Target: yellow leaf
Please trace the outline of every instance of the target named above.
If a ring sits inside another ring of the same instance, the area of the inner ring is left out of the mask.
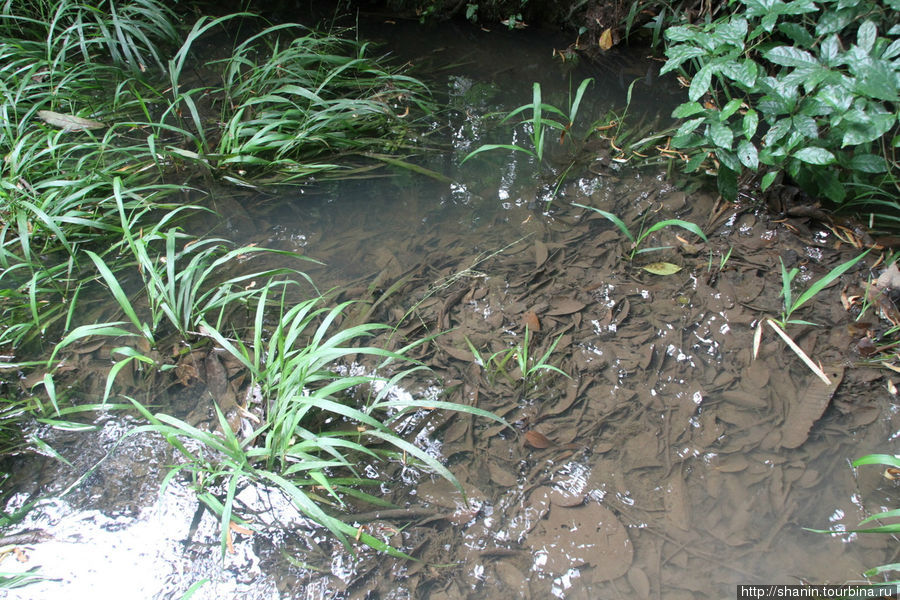
[[[605,51],[610,49],[614,44],[611,29],[607,28],[600,36],[598,44],[601,49]]]
[[[670,275],[680,271],[681,267],[672,263],[664,262],[658,262],[645,265],[641,267],[648,272],[658,275]]]

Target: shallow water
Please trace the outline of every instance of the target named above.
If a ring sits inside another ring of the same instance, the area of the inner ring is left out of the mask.
[[[826,388],[768,328],[755,361],[752,357],[753,332],[761,317],[780,313],[779,257],[803,266],[802,287],[854,253],[801,219],[781,223],[751,205],[721,206],[709,192],[679,192],[660,173],[630,171],[607,159],[591,162],[554,197],[538,166],[522,154],[487,153],[457,169],[459,159],[483,141],[526,143],[481,115],[531,102],[531,80],[540,79],[548,100],[564,105],[570,80],[603,76],[583,107],[584,124],[623,103],[630,74],[642,73],[633,100],[646,110],[676,93],[653,79],[653,63],[624,55],[605,67],[561,67],[544,35],[489,35],[467,29],[431,32],[428,49],[418,49],[397,29],[387,34],[399,54],[427,65],[455,111],[435,117],[433,140],[447,151],[430,153],[420,161],[454,180],[446,184],[402,170],[381,170],[382,178],[315,185],[276,197],[214,194],[212,204],[228,216],[223,230],[237,240],[302,252],[326,264],[305,269],[321,289],[348,288],[344,296],[381,300],[370,318],[396,324],[410,337],[448,329],[422,357],[434,375],[408,384],[408,393],[476,405],[504,416],[516,431],[468,416],[429,413],[406,425],[418,442],[445,459],[467,492],[468,506],[450,485],[402,464],[371,465],[369,473],[397,483],[384,491],[392,502],[416,510],[415,518],[366,513],[365,525],[424,561],[408,564],[363,550],[355,559],[261,490],[245,489],[240,499],[265,532],[250,537],[234,533],[234,551],[221,560],[217,523],[206,513],[198,514],[189,492],[177,482],[159,496],[159,480],[172,458],[164,443],[148,434],[119,439],[134,423],[119,416],[104,416],[94,434],[39,431],[75,468],[47,459],[27,462],[13,508],[35,490],[59,494],[99,461],[99,466],[62,499],[35,510],[25,526],[47,531],[54,539],[30,545],[22,569],[39,565],[52,580],[9,593],[10,597],[178,598],[192,583],[209,579],[192,598],[548,598],[734,598],[736,583],[836,583],[857,579],[865,568],[894,560],[888,536],[825,536],[802,528],[853,527],[866,515],[896,506],[896,487],[871,466],[854,473],[848,461],[870,452],[896,452],[900,420],[883,371],[850,367],[858,359],[837,284],[801,312],[819,328],[794,327],[789,333],[841,384]],[[701,245],[685,231],[665,229],[646,244],[672,248],[627,259],[623,235],[603,218],[570,205],[574,202],[604,208],[630,224],[676,217],[700,224],[710,243]],[[548,360],[571,378],[544,372],[524,386],[514,369],[484,368],[470,351],[467,340],[484,356],[523,344],[525,323],[534,332],[529,353],[538,358],[557,341]],[[201,392],[175,390],[170,408],[189,413]],[[664,259],[683,268],[669,277],[650,274],[639,266]],[[835,392],[822,418],[796,408],[825,400]],[[843,284],[860,285],[868,273],[854,271]]]

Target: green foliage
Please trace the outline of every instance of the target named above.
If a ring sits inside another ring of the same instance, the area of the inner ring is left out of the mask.
[[[624,222],[617,216],[601,209],[576,203],[572,203],[575,206],[596,212],[614,224],[626,237],[631,243],[631,251],[628,259],[632,261],[636,254],[644,253],[669,248],[663,247],[639,248],[640,244],[651,234],[667,227],[678,227],[686,230],[696,235],[704,241],[707,241],[707,237],[699,226],[693,223],[678,219],[671,219],[660,221],[646,228],[642,219],[639,233],[636,237]]]
[[[536,159],[538,163],[542,163],[546,144],[547,129],[554,129],[561,132],[562,137],[570,130],[577,116],[583,98],[588,86],[592,83],[593,79],[589,78],[582,81],[569,105],[568,112],[556,107],[542,102],[542,96],[540,84],[536,82],[533,85],[533,95],[532,102],[521,106],[511,111],[501,120],[501,124],[524,112],[531,110],[531,117],[519,122],[525,126],[532,144],[532,148],[511,144],[484,144],[470,153],[462,160],[463,163],[474,156],[483,152],[492,150],[503,149],[524,153]],[[548,113],[561,119],[548,118]]]
[[[428,108],[425,86],[369,57],[367,45],[292,25],[269,27],[219,54],[222,60],[205,66],[211,85],[199,89],[188,74],[203,37],[229,23],[254,17],[242,13],[198,20],[185,33],[175,13],[157,0],[20,2],[0,4],[0,184],[0,338],[4,359],[37,350],[32,346],[59,340],[44,367],[43,392],[50,401],[1,402],[0,429],[10,428],[33,411],[45,423],[71,429],[86,426],[58,419],[72,411],[105,409],[117,376],[130,365],[153,377],[174,367],[160,346],[216,342],[245,365],[260,396],[261,423],[248,435],[239,437],[219,410],[219,431],[206,431],[134,403],[150,423],[141,429],[162,433],[185,459],[167,475],[191,474],[199,498],[222,519],[223,550],[231,521],[239,521],[233,497],[246,482],[280,488],[304,514],[329,529],[346,545],[353,536],[377,550],[406,556],[336,517],[348,496],[375,504],[384,501],[360,490],[377,483],[358,475],[359,459],[408,459],[455,481],[444,465],[398,434],[390,425],[410,411],[451,408],[489,417],[486,411],[439,401],[395,400],[390,391],[401,379],[423,367],[414,363],[387,375],[348,376],[342,369],[356,357],[381,358],[380,374],[416,345],[396,352],[357,346],[386,326],[370,324],[339,328],[344,305],[331,308],[320,298],[294,304],[272,302],[273,290],[289,288],[286,277],[311,284],[304,274],[284,268],[248,270],[245,259],[262,253],[296,255],[253,247],[234,247],[221,238],[195,238],[183,231],[181,218],[202,208],[174,200],[197,177],[216,177],[238,184],[294,181],[312,173],[341,168],[341,156],[391,151],[409,128],[408,108]],[[101,337],[118,338],[101,403],[66,407],[68,388],[54,381],[55,359],[72,343]],[[104,289],[121,315],[116,321],[98,322],[82,303],[102,296]],[[248,340],[238,323],[256,309]],[[27,584],[28,574],[7,580],[0,573],[0,586]],[[351,394],[363,388],[373,390],[360,406]],[[52,455],[53,450],[35,438],[30,441]],[[21,361],[4,367],[38,367]],[[279,313],[266,316],[274,303]]]
[[[852,465],[854,468],[865,465],[882,465],[895,470],[900,469],[900,456],[884,454],[870,454],[853,461]],[[892,523],[885,525],[858,529],[842,530],[830,530],[808,529],[810,531],[818,533],[838,534],[853,533],[882,533],[894,535],[900,533],[900,523]],[[887,573],[900,572],[900,563],[883,564],[867,570],[862,574],[867,577],[873,577]],[[859,525],[862,525],[883,519],[894,519],[900,517],[900,509],[893,509],[872,515],[862,520]],[[900,578],[880,583],[877,585],[900,585]]]
[[[798,297],[794,299],[792,293],[792,282],[799,273],[799,269],[795,267],[788,271],[780,258],[782,281],[781,295],[784,301],[784,307],[781,320],[777,321],[782,327],[790,323],[796,324],[815,325],[814,323],[802,320],[791,319],[792,314],[827,287],[843,274],[859,262],[869,251],[869,249],[855,258],[838,265],[812,284]]]
[[[687,150],[690,156],[685,169],[691,173],[704,167],[716,169],[722,196],[736,198],[738,176],[746,171],[759,174],[763,191],[772,184],[779,172],[785,172],[809,193],[842,203],[847,197],[847,184],[896,187],[900,173],[896,155],[900,76],[900,26],[896,25],[897,0],[859,0],[848,2],[805,0],[739,0],[733,13],[702,25],[674,26],[666,30],[668,60],[660,73],[675,71],[691,75],[687,102],[679,106],[672,115],[683,120],[672,139],[673,146]]]
[[[530,354],[533,335],[526,324],[522,341],[513,347],[498,351],[485,358],[466,337],[466,341],[477,363],[495,376],[501,374],[511,379],[508,366],[512,360],[518,368],[519,376],[523,386],[523,392],[527,392],[530,387],[534,386],[542,371],[546,371],[556,373],[568,378],[570,376],[558,367],[550,364],[549,359],[562,338],[562,334],[554,340],[540,357],[536,359]]]
[[[269,282],[259,296],[249,343],[233,343],[212,325],[204,323],[206,333],[247,368],[264,418],[253,431],[239,438],[217,406],[219,433],[202,431],[181,420],[164,414],[154,415],[138,403],[134,404],[151,423],[135,430],[160,432],[186,461],[171,470],[165,481],[182,472],[189,473],[200,499],[222,519],[222,549],[224,553],[237,481],[277,487],[307,517],[327,528],[348,548],[353,537],[380,551],[403,557],[407,556],[330,513],[345,508],[344,498],[348,496],[378,505],[384,502],[358,489],[383,483],[363,477],[356,468],[362,458],[379,460],[402,455],[459,485],[450,471],[437,460],[401,436],[390,426],[414,410],[451,409],[506,422],[481,409],[442,401],[394,399],[390,394],[402,380],[423,367],[404,356],[421,341],[394,352],[363,344],[365,340],[388,326],[371,323],[347,327],[337,325],[348,302],[330,308],[321,296],[287,307],[283,296],[274,331],[263,331],[269,292],[276,286]],[[341,366],[343,359],[371,357],[382,360],[374,372],[349,376]],[[407,365],[390,375],[380,375],[393,363]],[[181,442],[184,437],[202,445],[202,453]],[[364,400],[355,400],[350,394],[354,389]],[[224,502],[214,493],[225,489]]]

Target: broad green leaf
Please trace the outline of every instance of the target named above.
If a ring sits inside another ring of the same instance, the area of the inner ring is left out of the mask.
[[[742,106],[742,101],[738,98],[734,98],[727,103],[721,110],[720,115],[720,121],[724,122],[726,120],[738,110]]]
[[[757,111],[751,108],[747,112],[744,116],[742,123],[743,134],[748,141],[756,134],[759,119]]]
[[[877,29],[874,23],[867,19],[859,28],[857,34],[857,44],[864,52],[869,53],[873,48],[877,34]]]
[[[853,123],[845,130],[842,141],[842,147],[861,144],[873,141],[879,138],[893,126],[897,118],[893,113],[876,113],[857,111],[849,111],[845,117]]]
[[[641,266],[641,268],[650,273],[663,276],[667,275],[671,275],[680,271],[682,267],[668,262],[657,262]]]
[[[880,100],[894,102],[898,101],[898,70],[893,68],[885,60],[877,60],[865,63],[858,69],[855,90],[859,94]]]
[[[882,173],[887,171],[887,164],[884,157],[871,154],[857,154],[852,157],[849,164],[853,170],[869,173]]]
[[[839,38],[836,34],[832,34],[821,41],[819,55],[826,65],[833,66],[839,55],[841,46]]]
[[[735,201],[737,197],[737,193],[738,189],[737,184],[737,172],[724,166],[719,168],[717,176],[717,185],[719,192],[725,200]]]
[[[792,118],[792,123],[794,130],[800,133],[804,138],[814,139],[818,137],[818,128],[814,119],[808,116],[800,114],[802,115],[794,115]]]
[[[741,140],[737,149],[737,156],[741,163],[748,168],[755,170],[758,168],[758,153],[754,144],[747,140]]]
[[[779,172],[776,171],[768,171],[763,177],[760,184],[761,191],[765,191],[769,188],[776,178]]]
[[[705,110],[701,104],[697,102],[687,102],[678,106],[672,113],[672,117],[677,118],[684,118],[692,116]]]
[[[748,29],[748,23],[746,19],[740,18],[736,18],[724,23],[717,23],[713,30],[713,37],[717,40],[737,47],[743,51],[744,46],[744,42]]]
[[[785,22],[777,24],[778,30],[787,36],[797,45],[804,47],[810,47],[815,43],[815,38],[801,24],[792,22]]]
[[[694,132],[699,125],[703,123],[707,119],[704,117],[697,117],[699,118],[692,119],[685,122],[680,126],[673,137],[678,138],[689,134]]]
[[[781,119],[769,128],[769,129],[765,136],[764,142],[766,146],[772,146],[786,135],[790,129],[791,123],[791,119]]]
[[[711,65],[707,64],[701,68],[699,72],[692,79],[689,89],[689,99],[692,101],[696,101],[706,93],[709,89],[713,72],[713,69]]]
[[[749,91],[755,84],[757,79],[758,69],[756,62],[748,59],[740,62],[735,59],[730,59],[719,66],[719,72],[724,76],[729,78],[745,87]]]
[[[696,27],[680,26],[667,28],[665,32],[665,37],[670,40],[677,42],[694,41],[700,33]]]
[[[809,67],[818,65],[818,61],[807,51],[798,49],[792,46],[778,46],[764,53],[763,57],[772,62],[784,66],[805,67]]]
[[[668,60],[660,71],[660,76],[679,67],[687,60],[697,57],[706,55],[707,51],[699,47],[682,44],[667,49],[666,53]]]
[[[881,56],[881,60],[887,60],[891,59],[900,54],[900,38],[893,41],[884,51]]]
[[[719,148],[727,149],[730,150],[733,142],[733,133],[730,127],[722,123],[717,122],[713,122],[709,123],[707,134],[712,143]]]
[[[715,154],[723,166],[737,173],[741,172],[742,168],[741,162],[735,153],[729,150],[718,148],[715,150]]]
[[[824,148],[818,147],[805,147],[793,153],[792,156],[800,161],[811,164],[820,165],[825,165],[833,163],[835,161],[835,157],[833,153]]]

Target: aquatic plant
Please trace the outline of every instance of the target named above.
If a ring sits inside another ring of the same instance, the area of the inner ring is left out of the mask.
[[[779,257],[781,269],[782,286],[781,293],[783,300],[783,310],[780,318],[777,322],[782,327],[791,324],[816,325],[808,321],[791,318],[792,314],[826,288],[844,273],[857,264],[870,251],[868,250],[858,256],[835,267],[808,287],[799,297],[794,298],[792,292],[792,282],[799,273],[799,268],[795,267],[788,271],[785,266],[783,260]]]
[[[571,101],[567,112],[554,106],[542,102],[541,87],[536,81],[533,85],[533,93],[532,102],[521,106],[509,112],[499,123],[504,123],[524,112],[531,110],[531,117],[523,120],[519,123],[526,125],[529,138],[532,144],[532,148],[528,148],[514,144],[484,144],[464,157],[461,164],[480,153],[493,150],[502,149],[525,153],[536,159],[538,163],[542,162],[546,144],[548,129],[554,129],[560,132],[559,140],[563,141],[571,129],[577,117],[581,103],[588,86],[592,83],[593,79],[589,78],[582,81]],[[548,118],[548,113],[561,119]]]
[[[205,332],[244,366],[252,376],[249,388],[256,398],[238,410],[258,424],[247,433],[234,431],[219,406],[215,405],[220,427],[218,433],[203,431],[170,415],[152,413],[138,403],[134,405],[151,423],[132,432],[151,430],[162,434],[186,461],[170,470],[165,483],[181,472],[189,473],[201,501],[222,519],[222,551],[226,549],[238,483],[271,486],[281,491],[303,515],[326,528],[349,549],[351,538],[392,555],[407,556],[347,521],[351,519],[345,497],[383,506],[388,503],[361,490],[366,487],[384,483],[360,475],[360,459],[415,461],[460,486],[450,471],[432,456],[405,439],[391,426],[415,410],[450,409],[503,421],[482,409],[443,401],[391,398],[391,393],[402,380],[425,368],[405,355],[422,340],[394,352],[371,346],[355,345],[390,327],[370,323],[344,328],[337,325],[349,302],[329,307],[321,296],[287,307],[283,290],[275,330],[264,332],[264,317],[273,284],[267,284],[259,296],[250,341],[231,341],[213,326],[204,322]],[[382,359],[375,369],[363,375],[349,375],[343,360]],[[382,375],[392,362],[406,365],[389,376]],[[187,438],[201,445],[203,453],[185,445],[180,439]]]
[[[467,337],[465,340],[477,363],[494,376],[502,375],[512,380],[508,366],[511,360],[518,367],[519,375],[523,388],[523,392],[527,392],[531,388],[542,371],[554,372],[567,377],[571,377],[558,367],[550,364],[549,359],[562,338],[562,335],[558,336],[549,346],[540,358],[534,359],[530,352],[530,348],[533,338],[530,328],[526,325],[522,340],[512,347],[497,351],[485,358]]]
[[[404,118],[411,108],[427,108],[427,89],[417,79],[386,69],[368,56],[368,44],[315,33],[300,25],[288,24],[268,28],[239,44],[229,58],[223,61],[222,116],[223,128],[217,149],[219,165],[276,174],[284,181],[335,168],[335,164],[320,161],[319,157],[344,152],[367,152],[395,144],[407,130]]]
[[[887,467],[885,471],[885,477],[889,479],[894,480],[900,477],[900,456],[885,454],[869,454],[853,461],[850,465],[854,468],[866,465],[881,465]],[[806,529],[817,533],[838,534],[859,533],[876,533],[894,535],[900,533],[900,523],[890,523],[871,527],[835,530]],[[900,572],[900,563],[890,563],[868,569],[862,574],[866,577],[882,576],[887,573],[895,573]],[[892,519],[900,517],[900,509],[893,509],[872,515],[859,522],[860,526],[884,519]],[[900,585],[900,580],[895,577],[891,580],[880,582],[874,582],[874,585]]]
[[[645,253],[668,248],[664,247],[639,248],[640,244],[651,234],[667,227],[680,227],[696,235],[705,242],[707,238],[700,227],[693,223],[679,219],[669,219],[658,222],[644,229],[644,219],[642,219],[640,229],[636,237],[631,231],[627,225],[617,216],[607,211],[597,208],[573,202],[573,206],[590,210],[599,214],[614,224],[626,237],[631,243],[631,251],[628,258],[632,261],[636,254]]]

